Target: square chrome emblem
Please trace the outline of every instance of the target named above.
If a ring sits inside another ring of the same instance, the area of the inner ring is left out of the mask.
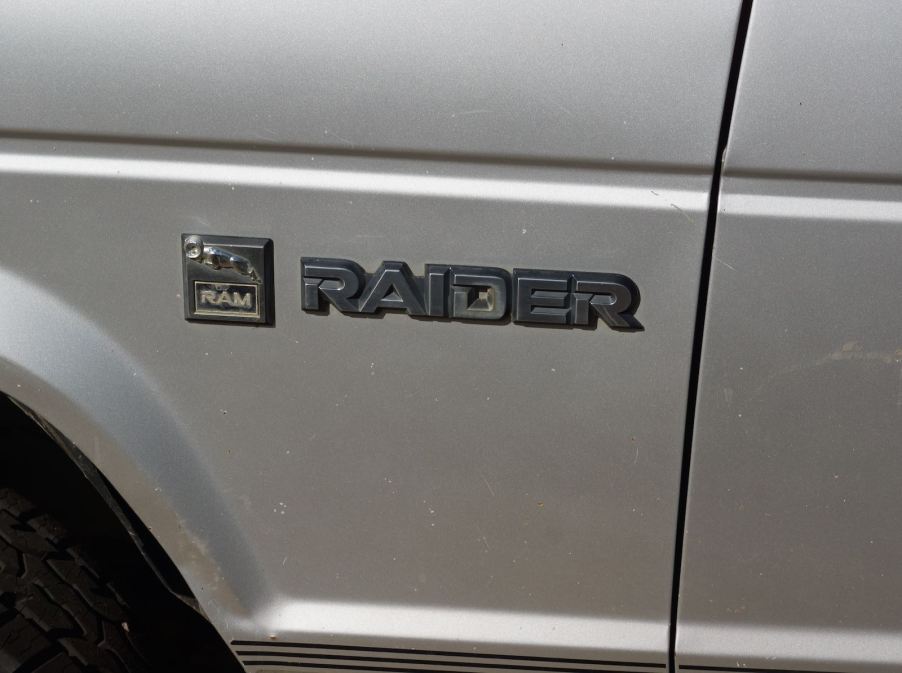
[[[185,316],[187,320],[263,324],[272,324],[274,315],[272,272],[272,241],[268,239],[190,234],[182,234],[182,258]]]

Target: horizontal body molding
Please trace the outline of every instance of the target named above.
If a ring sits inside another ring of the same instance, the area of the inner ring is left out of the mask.
[[[397,673],[422,673],[426,671],[464,673],[496,673],[500,671],[515,673],[621,673],[628,671],[635,673],[663,673],[667,664],[636,661],[621,661],[525,656],[506,654],[453,651],[419,650],[415,649],[299,643],[275,643],[271,641],[233,641],[232,645],[241,661],[248,669],[255,671],[277,670],[294,671],[301,669],[335,671],[354,671]]]

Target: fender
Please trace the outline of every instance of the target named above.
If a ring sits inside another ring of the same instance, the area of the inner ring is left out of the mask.
[[[217,491],[176,415],[160,401],[166,398],[156,383],[117,342],[74,308],[43,289],[0,268],[0,284],[5,294],[0,306],[0,389],[41,419],[40,425],[51,424],[103,475],[137,515],[177,567],[214,626],[247,618],[256,603],[267,598],[258,568],[222,494]]]

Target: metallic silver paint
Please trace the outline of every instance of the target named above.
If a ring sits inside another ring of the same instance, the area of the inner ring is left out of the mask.
[[[754,0],[748,41],[741,70],[737,106],[747,111],[733,116],[729,149],[729,173],[779,177],[806,176],[843,180],[898,182],[902,152],[902,109],[899,104],[899,84],[902,79],[899,38],[902,21],[902,3],[881,0],[865,3],[825,0],[814,2],[784,2],[780,0]]]
[[[309,158],[165,149],[29,143],[9,141],[0,162],[3,219],[18,223],[7,235],[3,267],[76,313],[61,338],[67,349],[12,335],[7,361],[94,368],[62,396],[94,420],[81,426],[16,377],[4,377],[0,385],[46,416],[94,459],[160,539],[225,637],[312,640],[543,653],[661,661],[665,658],[678,468],[707,180],[704,176],[601,174],[544,168],[444,166],[423,195],[385,188],[422,169],[418,162],[379,163],[385,179],[342,190],[354,169],[377,170],[359,159],[314,157],[330,166],[317,179],[338,181],[327,188],[246,184],[240,178],[256,163],[278,164],[276,175],[305,173]],[[304,315],[299,308],[298,258],[310,249],[375,264],[387,257],[426,260],[437,255],[467,263],[513,266],[527,259],[555,268],[609,268],[643,279],[645,332],[572,331],[416,321],[395,314],[378,321]],[[276,243],[277,324],[274,329],[228,328],[184,322],[176,243],[184,230],[268,236]],[[479,194],[479,173],[518,187],[520,202]],[[102,349],[107,342],[131,365],[125,371],[68,353]],[[93,442],[113,417],[118,425],[136,424],[122,442]],[[29,300],[37,325],[55,325],[54,304]],[[166,407],[164,417],[145,416],[140,401],[151,395]],[[76,324],[102,325],[103,335],[88,343]],[[124,311],[122,297],[141,290],[141,311]],[[95,163],[109,171],[80,177],[73,167]],[[572,192],[586,195],[586,204],[542,197]],[[79,243],[88,231],[106,241],[104,248]],[[160,259],[172,262],[172,273],[160,286]],[[208,161],[216,159],[223,180],[212,184]],[[108,256],[140,243],[141,256]],[[31,296],[12,291],[11,313]],[[141,179],[142,170],[159,177],[171,165],[173,179]],[[79,396],[87,380],[94,380],[90,397]],[[216,569],[199,578],[194,563]],[[82,273],[105,262],[105,275]],[[177,428],[182,436],[165,439],[165,428]],[[2,329],[18,334],[14,320]]]
[[[354,0],[241,2],[209,0],[142,2],[34,0],[24,8],[12,3],[0,4],[2,128],[30,135],[48,133],[232,144],[420,156],[433,154],[607,165],[661,166],[709,174],[738,8],[735,0],[606,0],[599,2],[524,0],[488,3],[453,0]]]
[[[703,353],[689,493],[677,643],[678,664],[866,673],[902,670],[902,296],[902,217],[899,90],[902,20],[899,5],[890,3],[795,3],[755,0],[722,182]]]
[[[671,580],[684,417],[708,193],[738,10],[737,1],[607,2],[526,2],[33,3],[0,5],[0,221],[4,231],[0,253],[0,388],[45,416],[92,459],[162,542],[224,638],[295,640],[666,662]],[[305,254],[344,256],[373,266],[383,259],[620,272],[635,278],[643,291],[641,334],[414,321],[396,315],[373,321],[303,315],[298,306],[298,259]],[[176,242],[187,232],[270,237],[275,243],[277,322],[272,330],[185,323]]]

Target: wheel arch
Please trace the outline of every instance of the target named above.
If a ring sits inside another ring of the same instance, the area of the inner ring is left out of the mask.
[[[0,390],[45,431],[94,486],[171,590],[192,595],[214,625],[247,617],[266,593],[252,554],[221,490],[204,468],[204,461],[180,423],[179,416],[167,407],[165,394],[127,349],[78,310],[36,284],[0,269],[0,285],[6,292],[0,306]],[[154,558],[156,544],[166,559]],[[174,567],[165,568],[168,559]]]

